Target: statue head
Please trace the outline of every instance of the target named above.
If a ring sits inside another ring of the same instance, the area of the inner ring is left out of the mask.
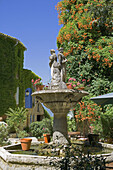
[[[52,49],[50,51],[51,54],[55,53],[55,51],[56,50]]]
[[[63,46],[62,48],[61,46],[59,49],[59,52],[63,52],[64,50]]]

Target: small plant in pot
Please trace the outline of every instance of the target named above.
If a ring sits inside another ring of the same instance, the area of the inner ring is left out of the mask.
[[[47,128],[43,128],[43,132],[44,140],[45,143],[49,143],[50,141],[50,136],[49,129]]]
[[[45,85],[44,90],[48,90],[48,86],[46,86]]]
[[[83,78],[81,82],[76,80],[75,78],[69,78],[68,83],[66,84],[68,89],[73,89],[77,90],[75,89],[79,90],[83,90],[85,88],[86,80],[84,79]]]
[[[30,125],[30,129],[31,135],[39,139],[40,138],[44,137],[43,134],[50,134],[46,136],[50,136],[48,137],[52,136],[53,132],[53,129],[52,120],[47,118],[44,118],[42,121],[38,122],[32,122]],[[50,140],[49,138],[48,143]]]
[[[37,91],[43,90],[44,87],[43,82],[42,84],[40,77],[39,79],[36,79],[35,82],[32,78],[32,82],[34,87]]]
[[[18,136],[20,139],[22,150],[26,151],[30,149],[32,139],[28,138],[25,137],[28,137],[29,134],[25,131],[23,130],[24,131],[20,131],[18,135]]]

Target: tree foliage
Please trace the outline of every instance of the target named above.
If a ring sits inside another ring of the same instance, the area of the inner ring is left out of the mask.
[[[113,54],[112,47],[112,33],[111,29],[112,29],[110,17],[112,10],[112,3],[113,2],[109,1],[109,7],[108,5],[108,1],[103,0],[99,1],[95,0],[87,1],[89,0],[63,0],[58,3],[57,8],[57,9],[59,13],[59,22],[64,25],[63,26],[60,30],[57,39],[57,43],[58,47],[63,46],[64,48],[64,55],[67,56],[68,61],[67,65],[67,69],[68,77],[75,77],[79,79],[84,78],[88,80],[90,79],[90,83],[93,79],[99,78],[97,77],[103,78],[103,76],[109,80],[110,78],[109,72],[112,75],[113,66],[112,68],[113,63],[112,54]],[[106,14],[104,18],[104,20],[101,18],[103,18],[103,14]]]
[[[81,81],[82,79],[86,79],[86,85],[89,86],[88,92],[93,96],[101,95],[113,91],[113,53],[112,46],[113,48],[112,25],[112,14],[113,4],[111,0],[61,0],[56,7],[58,11],[59,15],[59,24],[62,24],[62,27],[59,32],[57,39],[57,44],[58,48],[63,46],[64,50],[64,54],[67,58],[68,62],[67,63],[67,80],[71,77],[75,78],[77,81]],[[84,113],[90,113],[88,109],[91,106],[90,110],[92,113],[94,109],[97,110],[99,109],[95,106],[94,108],[90,100],[84,98],[81,103],[78,104],[77,108],[78,109],[74,108],[75,112],[77,110],[79,117],[83,106],[84,101],[85,103]],[[82,116],[82,120],[87,117]],[[98,111],[97,118],[100,113]]]

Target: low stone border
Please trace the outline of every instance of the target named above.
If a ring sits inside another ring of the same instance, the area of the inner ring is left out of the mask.
[[[50,165],[49,164],[52,159],[51,158],[53,157],[41,156],[29,155],[17,154],[13,154],[8,152],[7,150],[9,149],[9,150],[14,147],[16,146],[20,146],[20,144],[15,144],[17,145],[11,145],[0,148],[0,156],[7,162],[19,163],[22,164],[20,163],[31,164],[37,164],[44,165],[42,164],[46,165]],[[54,157],[56,160],[60,160],[62,158]]]
[[[54,157],[40,156],[31,155],[15,154],[10,153],[7,151],[15,147],[16,146],[16,147],[20,147],[21,144],[15,144],[15,145],[11,145],[3,147],[0,148],[0,166],[2,165],[2,167],[0,167],[4,170],[8,168],[8,169],[9,170],[10,170],[10,166],[12,168],[16,168],[16,166],[19,167],[27,168],[28,167],[32,168],[32,167],[38,170],[43,169],[41,170],[49,169],[47,170],[51,169],[55,169],[54,167],[50,167],[50,162],[55,161],[53,162],[61,160],[61,158],[56,157],[52,158]],[[25,170],[23,169],[19,168],[22,170]],[[5,168],[6,166],[7,168]]]
[[[56,168],[50,166],[50,162],[56,162],[61,160],[62,158],[57,157],[41,156],[30,155],[14,154],[8,152],[8,150],[10,150],[16,146],[16,147],[20,147],[20,144],[14,144],[16,145],[12,145],[1,147],[0,150],[0,165],[1,170],[8,170],[6,169],[10,170],[14,169],[17,170],[21,169],[22,170],[26,170],[27,168],[31,170],[32,170],[33,167],[34,169],[35,170],[46,170],[46,169],[50,170],[54,170]],[[103,154],[101,155],[105,158],[107,158],[106,161],[107,162],[113,162],[113,152],[110,154]],[[103,147],[109,148],[113,149],[113,145],[110,144],[100,143]],[[98,156],[100,156],[99,154]]]
[[[110,144],[99,142],[102,146],[102,147],[106,148],[113,149],[113,144]]]

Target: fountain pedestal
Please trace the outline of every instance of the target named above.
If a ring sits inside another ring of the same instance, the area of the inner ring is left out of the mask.
[[[87,93],[89,92],[76,90],[64,89],[51,89],[49,90],[45,90],[37,91],[33,93],[32,92],[32,96],[36,96],[37,99],[53,112],[54,116],[53,127],[53,142],[56,143],[62,144],[69,143],[67,127],[67,114],[72,107],[76,105],[76,103],[80,101],[84,95],[85,96],[89,94]]]
[[[69,141],[67,133],[67,114],[65,113],[56,113],[54,114],[53,129],[53,133],[54,131],[53,136],[53,143],[68,143]]]

